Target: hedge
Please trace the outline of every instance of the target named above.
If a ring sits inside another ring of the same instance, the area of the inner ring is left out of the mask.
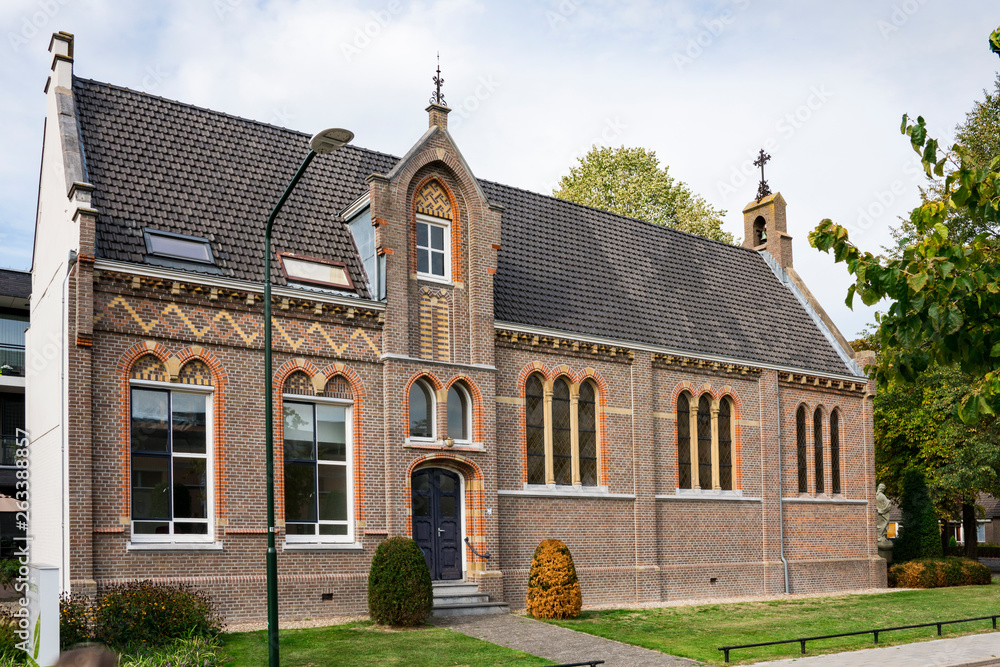
[[[888,571],[888,583],[890,587],[907,588],[928,588],[973,585],[990,585],[992,578],[992,573],[988,567],[975,561],[961,558],[948,557],[939,559],[918,559],[891,565]]]

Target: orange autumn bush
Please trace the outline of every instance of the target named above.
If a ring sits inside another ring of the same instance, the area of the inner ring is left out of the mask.
[[[562,619],[578,617],[582,606],[582,595],[575,568],[569,549],[559,540],[549,539],[543,541],[535,550],[529,576],[526,601],[528,613],[535,618],[544,619]]]
[[[908,561],[891,565],[888,571],[888,583],[889,587],[908,588],[929,588],[974,585],[990,585],[993,575],[987,566],[968,559],[950,557],[941,559],[924,559]]]

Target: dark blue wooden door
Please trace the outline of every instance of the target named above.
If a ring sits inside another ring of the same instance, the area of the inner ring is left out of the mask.
[[[447,470],[431,468],[415,472],[412,479],[412,501],[413,537],[423,551],[433,580],[453,580],[462,578],[461,519],[460,514],[460,484],[458,475]]]

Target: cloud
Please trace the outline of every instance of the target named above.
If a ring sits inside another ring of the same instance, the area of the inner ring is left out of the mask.
[[[992,2],[972,0],[959,12],[939,1],[809,3],[759,0],[665,1],[558,0],[499,2],[463,0],[290,1],[192,0],[168,3],[127,3],[120,0],[24,0],[0,4],[0,34],[15,33],[45,2],[58,4],[57,12],[23,48],[0,57],[0,74],[7,85],[0,110],[0,213],[4,222],[0,265],[27,266],[33,226],[44,99],[40,91],[48,72],[47,35],[61,29],[76,33],[76,74],[307,132],[334,124],[354,130],[359,145],[400,155],[421,135],[438,51],[455,135],[477,176],[546,192],[592,143],[648,147],[712,204],[728,209],[726,229],[743,236],[742,207],[755,194],[757,174],[732,177],[769,140],[775,142],[767,179],[786,197],[797,268],[849,338],[873,318],[870,309],[847,310],[842,302],[850,279],[845,269],[808,246],[806,235],[825,216],[856,227],[859,246],[874,250],[889,242],[888,227],[916,203],[919,180],[909,172],[910,148],[897,131],[902,112],[921,113],[937,128],[952,128],[993,79],[995,60],[983,45],[996,19]]]

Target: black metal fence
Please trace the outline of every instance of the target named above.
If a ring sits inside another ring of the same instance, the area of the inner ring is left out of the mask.
[[[997,630],[997,619],[999,615],[988,616],[953,620],[903,626],[875,629],[860,631],[819,636],[808,637],[786,640],[720,647],[718,650],[723,651],[725,662],[729,662],[731,650],[785,644],[800,643],[802,655],[806,653],[806,642],[824,639],[873,634],[875,644],[879,644],[879,634],[892,631],[930,627],[936,627],[938,636],[942,635],[942,626],[952,624],[986,620],[992,620],[992,628]]]

